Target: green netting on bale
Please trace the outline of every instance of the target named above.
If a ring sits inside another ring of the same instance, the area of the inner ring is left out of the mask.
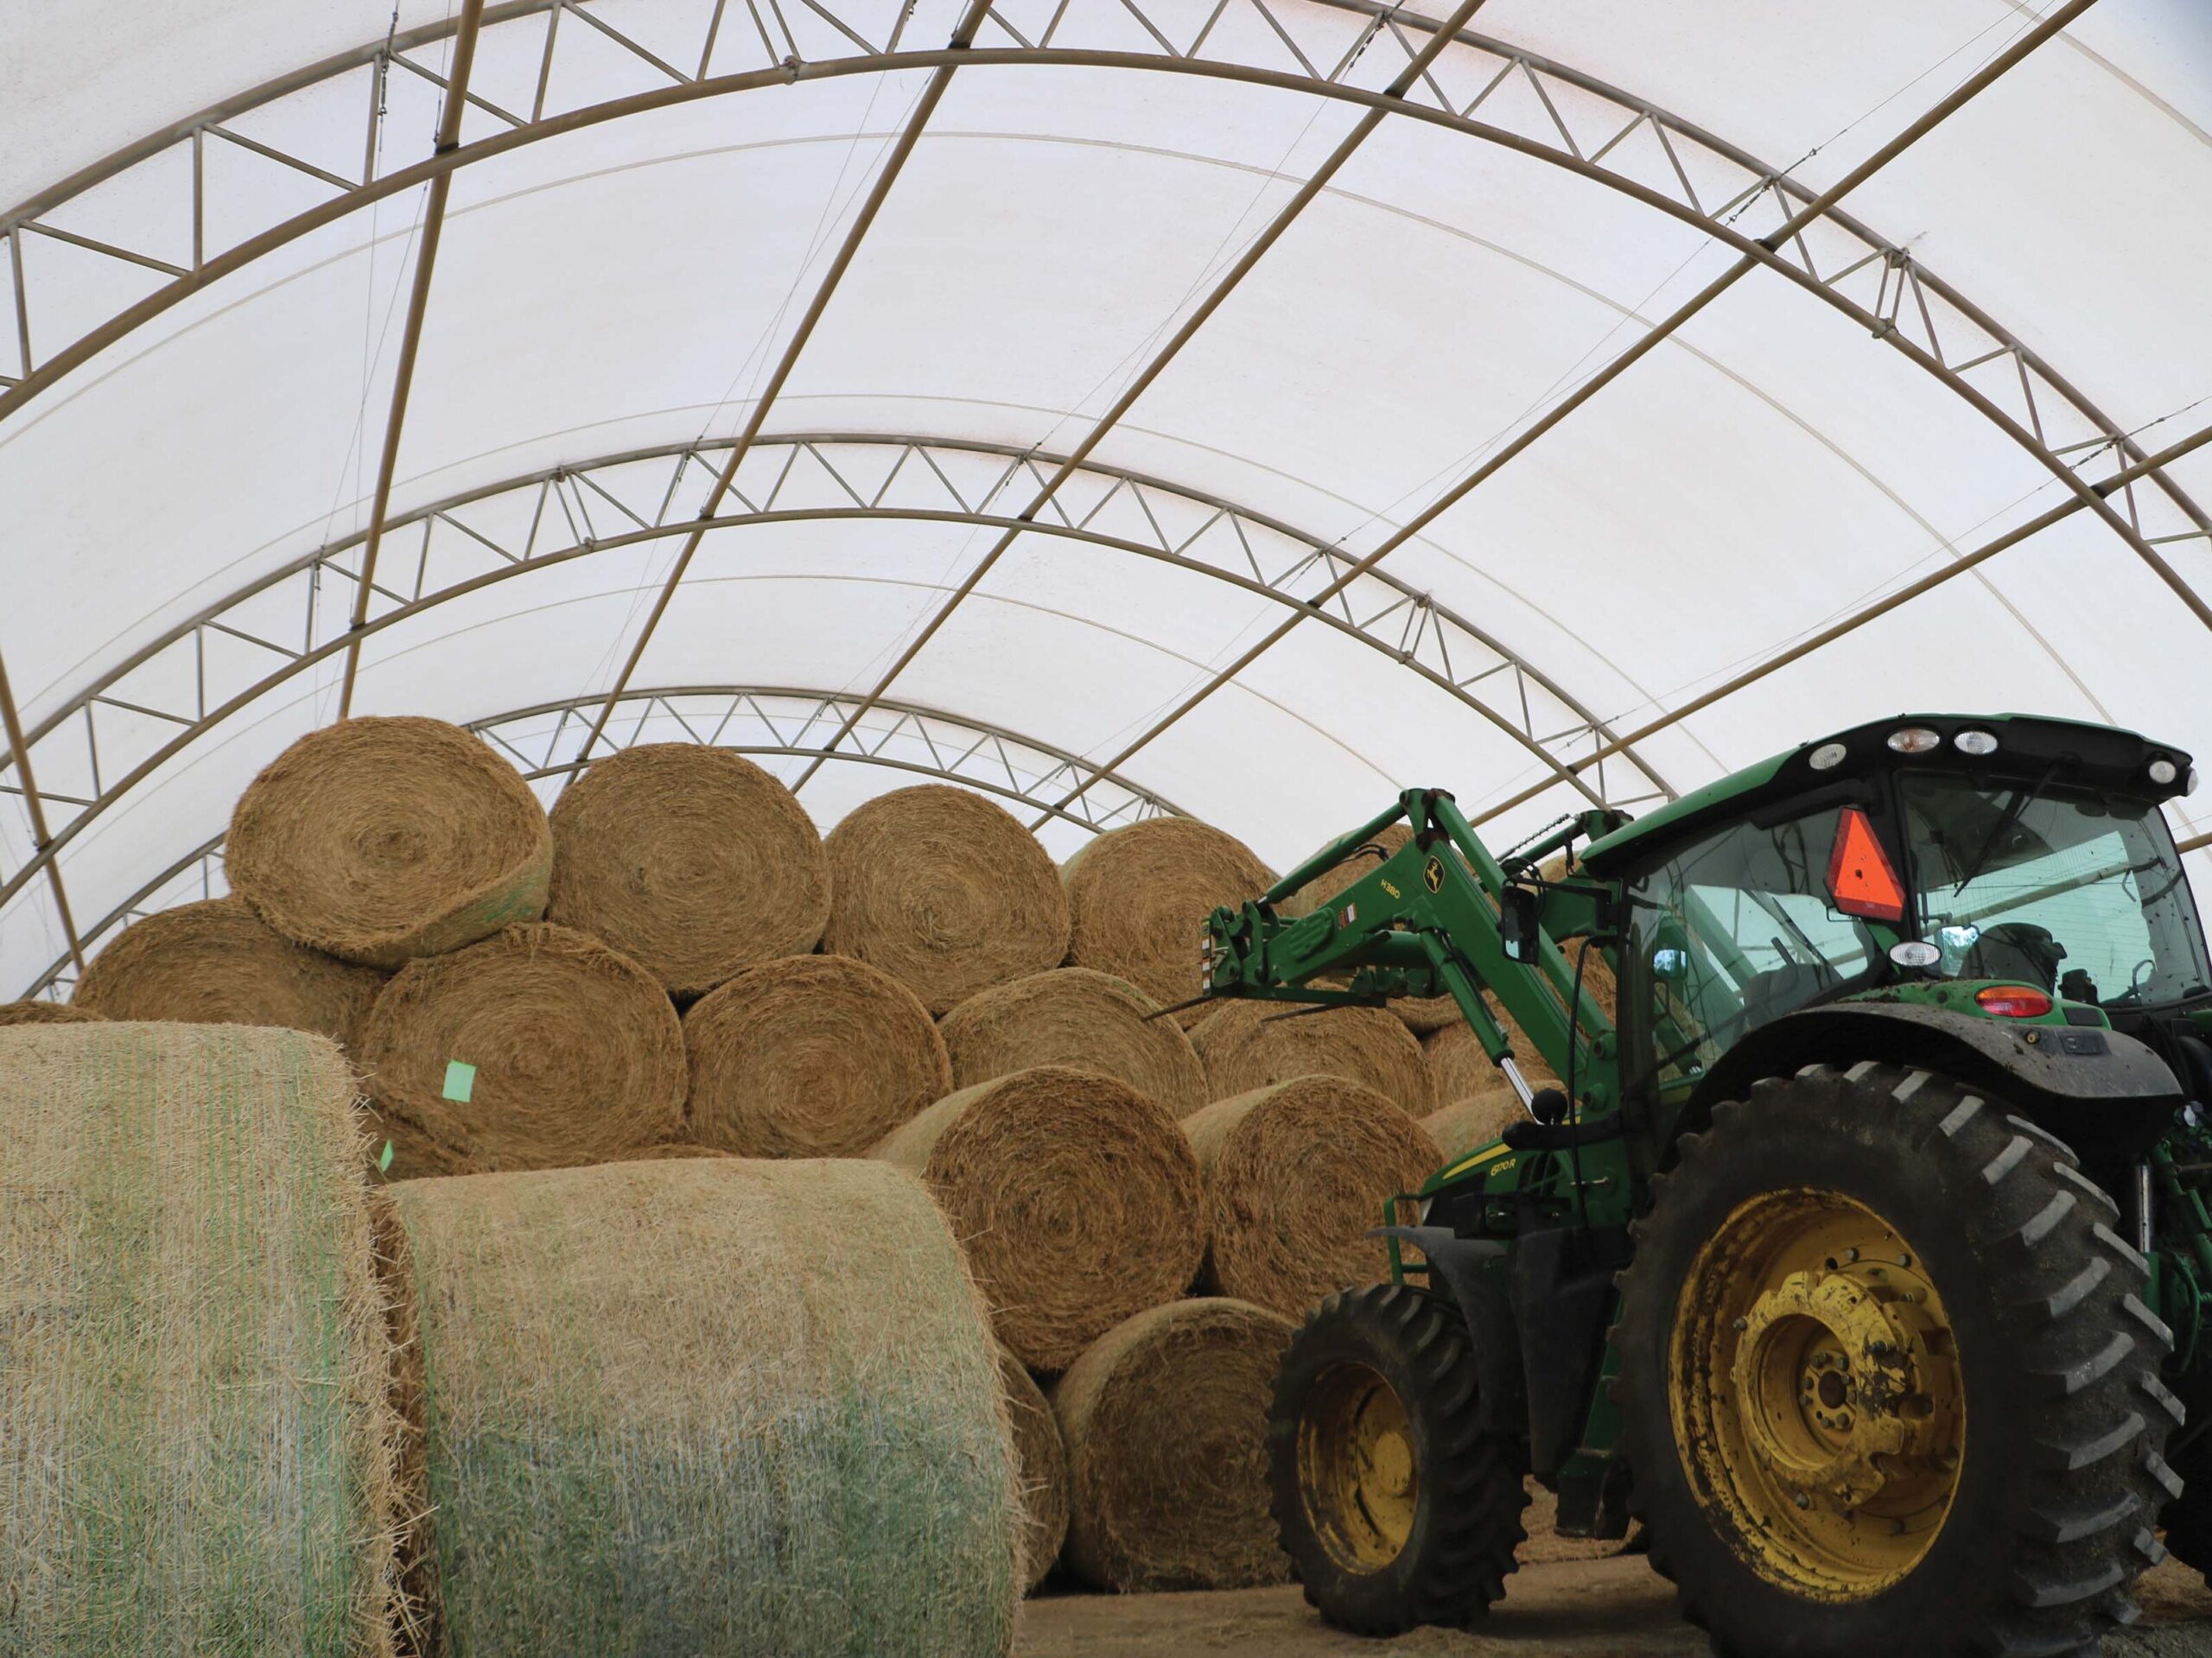
[[[425,1376],[424,1429],[444,1627],[454,1658],[531,1658],[552,1653],[678,1658],[1003,1655],[1011,1642],[1020,1514],[996,1368],[982,1307],[947,1227],[917,1181],[877,1163],[699,1159],[428,1180],[391,1188],[411,1254]]]
[[[365,1157],[351,1075],[328,1040],[270,1029],[90,1023],[0,1031],[0,1652],[60,1658],[93,1654],[379,1655],[391,1652],[396,1420],[387,1399],[389,1351],[373,1264]]]

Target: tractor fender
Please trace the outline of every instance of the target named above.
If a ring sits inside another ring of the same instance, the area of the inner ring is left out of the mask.
[[[1672,1161],[1672,1142],[1708,1123],[1715,1103],[1743,1096],[1759,1077],[1789,1075],[1816,1062],[1845,1067],[1866,1059],[1940,1072],[1977,1089],[2066,1142],[2086,1163],[2107,1166],[2139,1159],[2168,1127],[2186,1094],[2166,1064],[2145,1043],[2108,1028],[2032,1024],[1993,1020],[1917,1004],[1846,1002],[1801,1009],[1760,1026],[1728,1051],[1699,1083],[1670,1128],[1667,1161]]]
[[[1476,1363],[1479,1407],[1484,1428],[1525,1439],[1529,1429],[1518,1331],[1503,1271],[1508,1247],[1497,1241],[1460,1237],[1446,1227],[1391,1225],[1370,1229],[1369,1237],[1395,1239],[1420,1248],[1431,1265],[1431,1291],[1457,1305],[1469,1333]]]

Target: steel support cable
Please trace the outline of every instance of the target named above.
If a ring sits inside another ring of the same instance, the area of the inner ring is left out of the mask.
[[[67,945],[69,956],[81,974],[84,968],[82,949],[58,862],[48,854],[53,838],[49,835],[42,800],[32,774],[29,753],[3,660],[0,658],[0,721],[3,721],[8,747],[20,780],[32,831],[34,858],[45,858],[48,879]]]
[[[791,373],[957,69],[957,60],[938,67],[877,175],[830,266],[766,383],[754,400],[753,408],[698,513],[698,522],[686,537],[593,727],[579,759],[588,762],[639,664],[682,580]],[[955,30],[948,49],[956,52],[969,50],[993,0],[971,0]]]
[[[1317,608],[1426,528],[1552,430],[1763,262],[1757,252],[1746,251],[1733,265],[1608,363],[1548,413],[1341,574],[1310,601]],[[2097,1],[2069,0],[1778,227],[1757,241],[1770,256],[1825,214],[1828,208],[1893,161]],[[1132,757],[1220,689],[1296,627],[1303,616],[1287,618],[1120,751],[1105,766],[1116,772]],[[2212,613],[2148,546],[2139,549],[2167,573],[2211,628]],[[1590,760],[1567,768],[1578,776]],[[1071,794],[1056,804],[1064,808],[1075,797]],[[2088,497],[2101,508],[2102,497]]]
[[[341,721],[350,715],[359,666],[360,630],[366,622],[420,342],[454,173],[450,169],[438,173],[430,181],[407,312],[397,359],[391,401],[349,630],[354,636],[346,651],[337,714]],[[442,156],[457,149],[486,0],[464,0],[433,154]]]
[[[989,549],[904,648],[827,744],[824,754],[835,752],[1057,493],[1323,189],[1389,113],[1388,104],[1402,100],[1484,0],[1464,0],[1384,91],[1385,103],[1372,106],[1247,247],[1206,295],[1056,467],[1011,527]],[[793,783],[794,792],[804,788],[824,763],[817,759]],[[1576,778],[1564,773],[1561,778],[1589,792]]]
[[[2128,467],[2102,482],[2086,486],[2086,496],[2066,500],[1923,577],[1871,603],[1764,661],[1570,764],[1573,771],[1593,765],[1692,716],[1980,565],[2081,511],[2093,500],[2101,502],[2118,489],[2212,442],[2211,425]],[[1533,785],[1470,820],[1477,827],[1532,799],[1554,786],[1550,779]],[[2212,841],[2209,835],[2190,846]]]

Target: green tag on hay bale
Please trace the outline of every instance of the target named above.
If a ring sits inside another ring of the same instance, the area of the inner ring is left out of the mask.
[[[378,1160],[378,1166],[379,1173],[388,1173],[394,1159],[394,1149],[391,1142],[388,1139],[385,1143]]]
[[[447,1068],[442,1093],[445,1100],[465,1104],[470,1101],[477,1069],[472,1064],[452,1059]]]

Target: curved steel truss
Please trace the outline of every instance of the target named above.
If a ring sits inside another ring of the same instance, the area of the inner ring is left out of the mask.
[[[1092,784],[1077,809],[1056,814],[1064,822],[1094,833],[1161,815],[1183,815],[1166,801],[1114,776],[1098,774],[1081,757],[1001,727],[906,702],[880,702],[834,756],[823,746],[857,700],[849,696],[789,688],[693,686],[645,689],[626,695],[601,739],[599,758],[638,741],[690,741],[762,759],[882,767],[980,790],[1019,808],[1049,810],[1052,798],[1080,781]],[[516,709],[469,723],[473,729],[532,780],[564,778],[582,766],[581,752],[602,697],[591,692],[564,702]],[[222,834],[187,853],[96,924],[82,938],[87,957],[123,927],[150,913],[225,892]],[[64,999],[75,981],[75,965],[65,953],[20,994]]]
[[[904,0],[809,0],[802,6],[720,3],[682,54],[652,50],[584,0],[510,0],[485,8],[481,27],[514,50],[536,45],[541,67],[531,100],[512,108],[467,92],[480,137],[440,154],[425,136],[378,118],[394,78],[446,89],[436,56],[458,27],[450,18],[360,48],[246,92],[111,156],[0,215],[0,287],[14,325],[0,330],[0,421],[73,368],[190,293],[354,209],[489,156],[601,121],[681,102],[831,75],[960,65],[1084,64],[1212,75],[1378,106],[1378,86],[1414,60],[1438,23],[1374,0],[1221,0],[1210,6],[1142,0],[1086,9],[1042,0],[998,0],[986,10],[973,48],[945,50]],[[1398,112],[1515,149],[1624,193],[1754,256],[1906,354],[2056,471],[2106,447],[2139,460],[2135,441],[2035,353],[1903,248],[1840,211],[1771,251],[1758,243],[1815,193],[1748,152],[1618,87],[1465,29],[1403,98],[1387,101]],[[2147,544],[2212,535],[2212,520],[2162,471],[2125,498],[2127,522]],[[126,192],[177,199],[164,221],[191,226],[188,245],[130,246],[90,232],[105,195]],[[563,53],[626,54],[645,89],[594,105],[562,103]],[[287,140],[308,100],[355,111],[365,136],[358,156],[341,167]],[[247,206],[257,170],[275,168],[326,199],[281,221]],[[118,295],[109,315],[83,316],[88,288]],[[49,336],[48,297],[70,318]],[[104,280],[86,283],[88,260]]]
[[[1471,621],[1380,570],[1361,576],[1317,609],[1300,595],[1327,587],[1351,567],[1351,555],[1266,515],[1140,473],[1091,463],[1078,469],[1038,520],[1017,524],[1014,515],[1057,458],[1001,446],[898,435],[812,434],[760,440],[716,517],[698,518],[728,442],[667,446],[511,479],[392,518],[361,633],[352,632],[365,531],[334,542],[239,589],[135,653],[28,731],[35,776],[53,828],[46,848],[15,869],[0,869],[1,903],[140,781],[260,697],[362,638],[486,586],[582,556],[709,530],[849,518],[956,523],[1068,540],[1172,565],[1302,612],[1392,658],[1494,724],[1592,802],[1630,809],[1673,792],[1630,755],[1575,773],[1573,763],[1612,745],[1617,735],[1560,687]],[[0,754],[0,793],[22,793],[7,757]]]

